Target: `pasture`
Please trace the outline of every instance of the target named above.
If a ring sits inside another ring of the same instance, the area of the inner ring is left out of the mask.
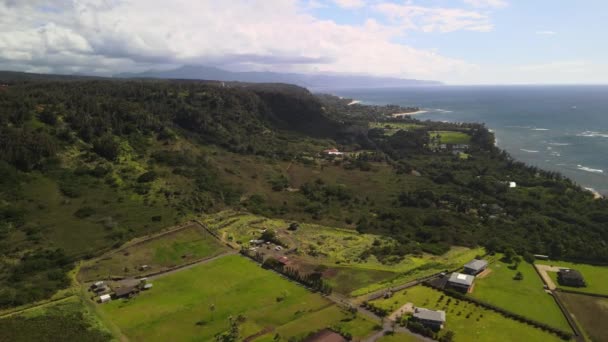
[[[446,323],[444,329],[440,332],[440,337],[448,331],[454,332],[454,341],[486,341],[490,342],[497,341],[560,341],[559,337],[521,322],[515,321],[495,312],[465,301],[450,297],[439,291],[423,286],[417,286],[396,293],[390,298],[373,301],[372,304],[390,310],[395,310],[408,303],[412,303],[416,306],[436,310],[444,310],[446,314]]]
[[[555,266],[574,269],[579,271],[583,276],[587,286],[585,287],[574,287],[564,286],[558,283],[557,278],[557,272],[548,272],[549,276],[553,279],[554,283],[560,288],[582,292],[608,295],[608,266],[595,266],[587,264],[583,264],[561,261],[538,261],[537,264],[542,264]]]
[[[79,278],[83,281],[90,281],[98,279],[105,279],[111,276],[132,276],[165,270],[179,265],[220,254],[226,250],[216,239],[196,223],[190,223],[182,229],[164,234],[160,234],[146,240],[136,240],[125,245],[121,248],[111,252],[81,267]],[[149,266],[144,270],[139,269],[143,265]]]
[[[483,277],[477,277],[474,290],[471,296],[510,311],[565,331],[571,331],[570,327],[552,296],[545,292],[542,281],[531,264],[523,262],[514,270],[514,265],[497,260],[489,265],[489,273]],[[519,280],[514,279],[517,272],[521,272],[523,279]]]
[[[124,335],[133,340],[165,341],[169,340],[212,340],[216,335],[227,331],[230,326],[229,317],[238,318],[239,340],[252,336],[261,338],[266,335],[273,336],[278,332],[282,332],[286,338],[327,327],[326,323],[318,312],[334,305],[319,295],[312,293],[297,284],[284,279],[273,272],[265,270],[249,260],[240,256],[233,255],[220,258],[208,263],[167,275],[154,280],[154,288],[130,300],[120,300],[99,306],[103,315],[120,329]],[[331,313],[339,321],[351,315],[342,311]]]

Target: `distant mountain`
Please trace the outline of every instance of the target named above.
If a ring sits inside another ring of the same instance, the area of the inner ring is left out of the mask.
[[[152,70],[140,73],[123,73],[113,76],[120,78],[149,78],[172,79],[192,79],[249,82],[262,83],[288,83],[310,88],[373,88],[419,86],[434,86],[443,84],[437,81],[420,80],[385,77],[363,76],[340,74],[309,74],[287,73],[265,72],[233,72],[213,67],[199,66],[183,66],[176,69],[164,71]]]

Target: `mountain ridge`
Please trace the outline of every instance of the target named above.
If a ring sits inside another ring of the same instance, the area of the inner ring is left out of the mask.
[[[154,70],[150,70],[140,73],[120,73],[113,76],[116,78],[150,78],[173,79],[187,79],[214,80],[230,82],[277,83],[295,84],[303,87],[319,89],[326,88],[379,88],[396,87],[419,86],[439,86],[444,84],[438,81],[407,79],[392,77],[385,77],[358,75],[334,74],[312,74],[290,73],[268,72],[260,71],[238,72],[229,71],[214,67],[187,65],[178,68],[164,71]]]

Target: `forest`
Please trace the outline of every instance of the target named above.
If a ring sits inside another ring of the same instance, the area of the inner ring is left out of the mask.
[[[344,104],[326,95],[316,97],[301,87],[279,84],[254,84],[184,81],[81,79],[46,79],[0,75],[0,81],[8,85],[0,90],[0,307],[16,306],[41,299],[70,284],[66,274],[77,260],[93,257],[134,237],[147,234],[200,213],[208,213],[227,208],[247,210],[270,217],[321,223],[394,237],[398,244],[373,248],[368,252],[383,260],[412,253],[444,253],[451,245],[484,246],[492,252],[514,248],[520,255],[547,254],[553,258],[598,263],[608,263],[608,201],[594,200],[592,195],[561,175],[524,165],[494,146],[494,135],[482,124],[448,124],[404,118],[398,121],[416,126],[387,135],[369,123],[396,121],[374,109],[365,117],[364,106],[358,107],[356,117],[342,110]],[[429,131],[462,131],[471,137],[466,161],[450,151],[429,150]],[[348,152],[343,158],[327,159],[319,153],[334,146]],[[378,192],[358,180],[362,177],[374,178]],[[296,168],[308,176],[296,182],[291,170]],[[508,189],[507,181],[517,182],[518,190]]]

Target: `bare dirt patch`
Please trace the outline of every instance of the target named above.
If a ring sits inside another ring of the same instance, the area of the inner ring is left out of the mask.
[[[413,313],[414,311],[414,307],[413,303],[409,302],[404,305],[392,313],[388,318],[388,319],[392,321],[396,321],[398,317],[408,313]]]
[[[488,268],[486,269],[476,276],[476,278],[482,279],[488,276],[492,271],[492,269]]]

